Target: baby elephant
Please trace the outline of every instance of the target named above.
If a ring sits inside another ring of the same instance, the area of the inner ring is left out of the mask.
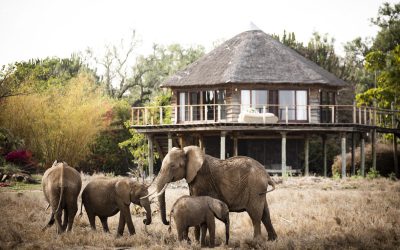
[[[148,186],[137,182],[130,178],[115,178],[113,179],[99,178],[88,183],[82,193],[82,203],[85,207],[91,227],[95,230],[95,216],[99,217],[105,232],[109,232],[107,218],[120,212],[119,224],[117,232],[118,235],[123,235],[125,224],[127,224],[129,232],[131,235],[135,234],[135,229],[132,220],[129,207],[131,202],[142,207],[146,210],[146,217],[143,221],[144,225],[148,225],[152,222],[150,203],[148,196]],[[82,204],[81,206],[81,215],[82,213]]]
[[[188,240],[188,229],[192,226],[201,226],[201,246],[205,246],[205,237],[208,228],[210,239],[210,247],[214,247],[215,243],[215,220],[214,216],[221,221],[225,223],[226,233],[226,244],[228,244],[229,238],[229,209],[225,203],[217,199],[207,196],[182,196],[177,200],[173,206],[170,214],[174,219],[176,226],[179,240],[182,241],[183,239]]]

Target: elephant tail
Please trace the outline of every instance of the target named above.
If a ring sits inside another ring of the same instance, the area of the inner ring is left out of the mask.
[[[273,180],[269,179],[268,180],[268,184],[272,186],[272,189],[271,190],[267,190],[264,192],[259,193],[259,195],[263,195],[269,192],[271,192],[275,190],[275,182]]]
[[[83,205],[83,199],[82,197],[81,204],[81,205],[79,217],[82,217],[83,213],[82,207]]]
[[[63,162],[61,167],[60,182],[60,196],[57,208],[55,212],[56,214],[60,209],[61,203],[63,198],[64,188],[64,164]]]

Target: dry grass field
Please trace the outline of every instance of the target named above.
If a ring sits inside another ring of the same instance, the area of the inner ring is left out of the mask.
[[[224,246],[224,225],[217,221],[217,248],[264,249],[400,249],[400,182],[381,178],[372,180],[351,179],[343,180],[336,180],[313,177],[291,177],[279,184],[274,192],[267,194],[273,223],[279,238],[274,242],[266,242],[266,230],[262,227],[263,239],[255,242],[252,238],[253,230],[249,216],[245,213],[231,213],[231,238],[229,246]],[[47,205],[40,190],[17,192],[2,188],[0,192],[0,249],[58,249],[62,248],[75,249],[109,249],[113,248],[158,249],[173,249],[200,248],[199,244],[178,243],[174,227],[170,235],[167,226],[162,225],[157,209],[157,203],[153,204],[153,223],[145,228],[142,222],[143,215],[131,206],[132,215],[137,234],[129,237],[126,227],[124,237],[115,237],[119,215],[109,218],[110,234],[103,233],[98,219],[97,224],[98,231],[91,231],[86,214],[76,218],[73,231],[59,236],[53,227],[44,232],[40,230],[46,223],[50,214],[50,210],[44,211]],[[167,190],[167,212],[178,197],[189,193],[186,184],[171,184]],[[190,237],[194,239],[192,228]],[[90,178],[86,176],[84,183]]]

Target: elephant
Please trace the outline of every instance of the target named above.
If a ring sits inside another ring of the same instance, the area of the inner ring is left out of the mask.
[[[170,223],[166,220],[165,193],[165,188],[168,183],[177,181],[185,178],[189,187],[190,196],[210,196],[226,203],[230,212],[247,212],[251,218],[254,230],[254,238],[261,236],[261,222],[263,223],[268,233],[268,240],[275,240],[277,236],[271,221],[270,214],[266,198],[268,184],[275,190],[275,185],[263,166],[257,161],[249,157],[241,156],[232,157],[226,160],[221,160],[205,154],[200,147],[194,146],[187,146],[182,149],[176,148],[172,148],[168,154],[164,157],[160,171],[157,177],[157,185],[158,199],[160,206],[160,213],[163,224],[167,225]],[[200,231],[200,227],[196,226],[195,231],[196,240],[199,239]]]
[[[135,181],[131,178],[113,178],[115,179],[98,178],[88,183],[82,193],[81,215],[82,213],[82,205],[84,205],[92,229],[95,230],[95,216],[100,217],[104,232],[109,232],[107,218],[120,212],[119,223],[117,233],[117,235],[123,235],[124,228],[126,223],[131,235],[135,234],[135,229],[132,220],[129,207],[131,202],[142,207],[146,210],[146,217],[143,221],[144,225],[149,225],[152,221],[150,203],[148,195],[148,186],[144,184]]]
[[[201,226],[201,246],[205,246],[205,237],[208,228],[210,239],[210,247],[214,247],[215,243],[215,217],[224,223],[225,223],[226,235],[226,245],[228,245],[229,237],[229,210],[226,204],[221,201],[208,196],[181,196],[174,204],[171,210],[170,217],[171,222],[171,216],[173,216],[176,226],[179,240],[188,240],[188,229],[192,226]]]
[[[59,162],[55,161],[51,168],[47,169],[44,174],[42,180],[42,187],[45,198],[52,210],[51,216],[49,222],[43,229],[44,230],[53,225],[56,220],[58,234],[62,233],[66,230],[71,232],[75,216],[78,210],[77,200],[81,189],[82,183],[79,172],[64,162]],[[62,213],[64,210],[64,220],[62,223]]]

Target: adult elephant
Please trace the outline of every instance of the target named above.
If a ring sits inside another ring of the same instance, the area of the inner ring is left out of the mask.
[[[261,222],[263,223],[268,233],[268,240],[275,240],[277,235],[271,222],[269,209],[266,199],[267,188],[269,184],[275,189],[274,183],[262,165],[257,161],[251,158],[242,156],[234,157],[225,160],[221,160],[205,154],[198,146],[189,146],[182,149],[174,148],[167,154],[163,160],[162,165],[157,182],[158,199],[160,204],[161,218],[164,224],[168,226],[169,222],[166,219],[165,192],[164,192],[166,184],[185,178],[189,186],[190,195],[195,196],[210,196],[225,202],[228,206],[230,212],[242,212],[247,211],[253,223],[255,238],[261,235]],[[199,228],[196,228],[196,238],[198,241],[199,235]]]
[[[47,169],[44,174],[42,180],[42,185],[44,196],[52,210],[50,219],[47,225],[44,229],[51,226],[56,222],[57,226],[57,232],[61,233],[66,230],[71,231],[73,224],[74,218],[78,209],[77,203],[77,199],[81,189],[82,181],[79,172],[64,162],[59,162],[55,161],[51,168]],[[61,220],[62,214],[64,210],[64,221]]]

